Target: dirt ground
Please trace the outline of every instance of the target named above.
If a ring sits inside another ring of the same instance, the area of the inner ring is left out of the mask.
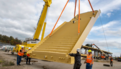
[[[21,62],[21,65],[20,66],[14,65],[15,66],[11,66],[5,67],[7,66],[4,67],[0,66],[0,69],[73,69],[73,65],[69,64],[66,64],[54,62],[48,62],[35,59],[32,59],[37,61],[39,62],[35,62],[30,65],[26,65],[26,63],[25,62]],[[104,67],[103,64],[109,64],[105,62],[106,63],[102,62],[94,62],[93,67],[92,69],[121,69],[121,62],[114,61],[114,66],[112,67]],[[6,52],[0,51],[0,56],[2,56],[2,58],[6,59],[4,60],[13,61],[16,65],[16,55],[9,55],[11,54]],[[84,64],[84,60],[82,60],[81,64],[82,62],[82,65],[80,69],[87,69],[85,68],[86,64]]]

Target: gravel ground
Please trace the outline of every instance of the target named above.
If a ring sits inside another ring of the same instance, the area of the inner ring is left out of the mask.
[[[30,65],[26,65],[25,62],[21,62],[21,65],[20,66],[14,65],[16,66],[2,67],[0,65],[0,69],[73,69],[73,65],[69,64],[66,64],[54,62],[48,62],[35,59],[32,59],[37,61],[39,62],[36,62]],[[93,67],[92,69],[121,69],[121,62],[114,61],[114,66],[112,67],[106,67],[102,65],[105,64],[110,64],[106,62],[94,62]],[[6,52],[0,51],[0,56],[2,56],[5,60],[12,61],[16,64],[16,55],[9,55],[11,54]],[[87,69],[85,68],[86,64],[84,64],[84,60],[82,60],[81,64],[82,62],[82,65],[80,69]]]

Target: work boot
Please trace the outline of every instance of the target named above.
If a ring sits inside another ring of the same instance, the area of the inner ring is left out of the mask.
[[[31,65],[29,61],[28,65]]]

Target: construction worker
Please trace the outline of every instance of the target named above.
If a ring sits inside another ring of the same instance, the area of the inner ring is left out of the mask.
[[[18,53],[17,58],[17,65],[20,65],[21,59],[24,53],[23,53],[21,49]]]
[[[80,69],[81,64],[81,60],[80,49],[78,47],[77,52],[78,53],[74,54],[73,53],[69,54],[69,55],[74,57],[75,59],[74,68],[72,69]]]
[[[26,53],[23,45],[22,47],[21,45],[21,49],[23,53],[23,57],[26,57],[25,54]]]
[[[24,47],[25,46],[21,46],[21,49],[23,53],[25,52]]]
[[[93,60],[94,58],[92,54],[92,52],[93,51],[89,50],[88,51],[87,57],[84,63],[86,63],[86,69],[92,69],[93,64]]]
[[[110,57],[110,65],[113,66],[113,59],[114,58]]]
[[[30,54],[27,54],[26,63],[27,64],[31,65],[30,64],[31,58],[30,59]],[[31,50],[31,47],[29,47],[29,50]]]

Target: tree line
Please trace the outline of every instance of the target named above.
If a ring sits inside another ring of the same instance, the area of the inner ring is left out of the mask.
[[[5,43],[7,43],[12,45],[21,44],[23,42],[17,38],[13,38],[13,36],[9,36],[11,37],[5,35],[1,35],[0,33],[0,42]]]

